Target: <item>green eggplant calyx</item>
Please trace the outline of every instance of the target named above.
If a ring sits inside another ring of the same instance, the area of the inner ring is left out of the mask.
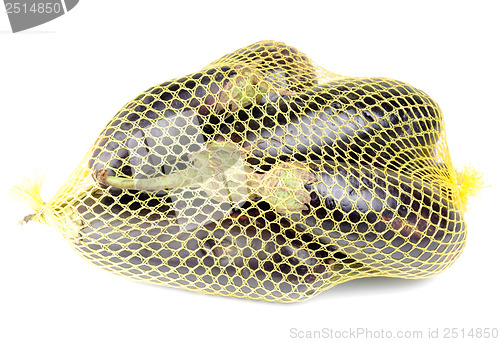
[[[307,209],[306,204],[310,203],[311,198],[309,194],[306,190],[305,185],[316,181],[317,177],[303,164],[294,162],[284,162],[274,166],[271,170],[266,173],[263,178],[261,187],[259,189],[259,194],[269,203],[275,208],[278,213],[283,214],[297,212]]]
[[[225,106],[231,113],[249,105],[258,103],[269,90],[270,86],[264,79],[264,74],[261,72],[248,67],[236,66],[236,75],[229,79],[221,91],[219,97],[220,102],[217,107],[217,110],[222,110]]]
[[[284,89],[270,83],[265,77],[264,73],[258,70],[249,67],[235,66],[236,74],[227,80],[220,92],[218,102],[215,108],[216,113],[223,111],[229,112],[228,116],[237,111],[252,104],[258,104],[266,94],[273,93],[284,96],[296,95],[295,91]]]
[[[228,201],[232,203],[238,203],[247,200],[251,195],[248,188],[248,178],[252,171],[245,161],[246,151],[242,150],[239,146],[233,143],[223,141],[221,142],[216,141],[208,144],[206,149],[195,152],[189,155],[189,159],[192,163],[194,169],[199,170],[199,174],[191,185],[199,187],[211,198],[219,202],[223,202]]]

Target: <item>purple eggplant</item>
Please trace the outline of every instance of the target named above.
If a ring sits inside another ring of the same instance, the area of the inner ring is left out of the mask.
[[[276,301],[295,301],[309,298],[339,282],[373,270],[349,257],[332,245],[323,246],[313,234],[299,231],[290,220],[273,212],[267,203],[254,203],[230,212],[224,206],[198,197],[181,215],[176,207],[189,200],[189,196],[179,197],[174,203],[151,197],[144,193],[133,195],[126,191],[110,188],[97,191],[82,201],[77,209],[82,220],[79,241],[75,246],[81,254],[91,262],[112,272],[143,281],[210,293]]]
[[[251,115],[240,112],[239,116],[243,123],[237,122],[234,127],[246,126],[246,140],[250,142],[256,166],[260,158],[266,158],[272,165],[278,159],[283,161],[289,158],[305,162],[317,159],[357,164],[372,165],[397,171],[423,168],[428,159],[434,156],[436,146],[442,135],[443,128],[441,111],[436,103],[423,92],[404,83],[393,80],[372,78],[360,79],[342,79],[319,85],[306,92],[292,96],[281,97],[274,102],[254,107]]]
[[[317,163],[308,165],[307,172],[317,181],[302,183],[309,196],[306,203],[307,209],[286,214],[295,225],[303,231],[311,232],[326,246],[334,245],[340,251],[366,265],[388,274],[410,277],[431,275],[449,266],[464,248],[466,236],[466,226],[456,198],[457,191],[453,187],[448,174],[437,172],[427,179],[370,167],[363,167],[337,163]]]

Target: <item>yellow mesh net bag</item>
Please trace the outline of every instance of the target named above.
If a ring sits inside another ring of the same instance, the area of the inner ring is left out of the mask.
[[[425,93],[405,83],[391,79],[346,77],[331,73],[315,64],[303,53],[280,42],[262,41],[226,55],[198,72],[151,87],[125,105],[108,123],[80,164],[53,198],[46,204],[40,199],[40,183],[27,183],[17,188],[17,195],[29,199],[34,213],[24,219],[46,223],[59,229],[78,252],[92,263],[114,273],[137,280],[206,293],[281,302],[304,300],[345,281],[363,277],[381,276],[407,278],[423,278],[439,273],[451,265],[463,250],[466,239],[466,226],[463,218],[468,196],[477,188],[478,176],[472,171],[457,172],[452,165],[446,143],[442,113],[437,104]]]

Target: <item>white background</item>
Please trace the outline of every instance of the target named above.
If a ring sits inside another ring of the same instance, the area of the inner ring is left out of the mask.
[[[500,97],[498,5],[496,1],[372,1],[184,1],[82,0],[72,11],[56,20],[24,32],[12,34],[3,7],[0,16],[1,203],[0,260],[0,341],[293,341],[290,329],[310,330],[323,329],[422,330],[425,337],[429,329],[462,328],[499,328],[499,261],[500,224],[498,168]],[[383,76],[403,80],[427,92],[439,103],[444,113],[452,158],[457,168],[468,162],[483,172],[490,187],[472,202],[466,217],[469,233],[466,249],[456,263],[443,274],[427,280],[373,279],[358,280],[337,286],[308,301],[296,304],[279,304],[205,295],[140,283],[110,274],[88,263],[77,254],[55,229],[35,223],[19,227],[16,223],[30,211],[6,197],[7,188],[22,176],[31,176],[36,169],[46,174],[42,195],[48,200],[80,160],[104,125],[125,103],[150,86],[196,71],[218,57],[254,42],[265,39],[280,40],[303,51],[322,66],[337,73],[354,76]]]

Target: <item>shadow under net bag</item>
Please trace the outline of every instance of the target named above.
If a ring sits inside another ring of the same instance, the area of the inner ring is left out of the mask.
[[[81,162],[55,196],[46,204],[39,198],[40,183],[24,184],[17,189],[17,195],[29,199],[34,213],[24,218],[57,227],[77,251],[92,263],[112,272],[137,280],[207,293],[282,302],[305,300],[344,281],[373,276],[416,278],[430,277],[449,267],[463,251],[466,238],[466,226],[463,218],[468,196],[477,188],[478,176],[472,171],[457,172],[452,165],[446,143],[442,113],[437,104],[425,93],[403,82],[384,78],[345,77],[324,70],[298,50],[279,42],[263,41],[224,56],[200,71],[150,88],[128,103],[111,119]]]

